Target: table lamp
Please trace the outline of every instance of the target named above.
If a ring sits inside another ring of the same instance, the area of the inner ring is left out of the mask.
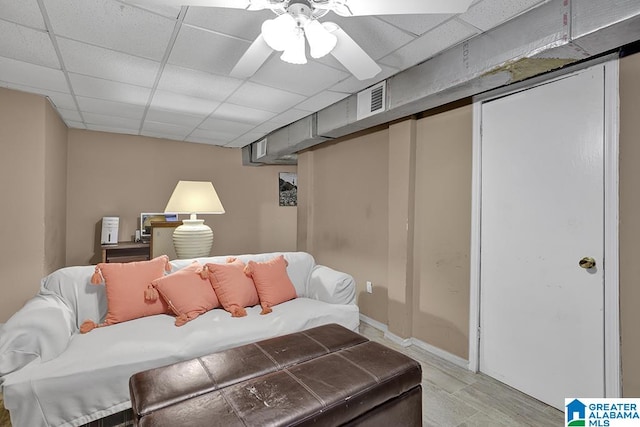
[[[225,213],[223,206],[212,183],[204,181],[184,181],[180,180],[177,184],[165,208],[165,213],[189,214],[191,219],[183,219],[183,224],[177,227],[173,234],[173,241],[178,259],[185,259],[210,256],[213,240],[213,233],[210,227],[204,224],[204,219],[198,219],[196,214],[221,214]]]

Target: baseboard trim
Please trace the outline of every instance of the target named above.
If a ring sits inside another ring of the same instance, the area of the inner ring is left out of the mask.
[[[385,338],[401,346],[406,347],[414,345],[427,352],[464,369],[469,369],[469,361],[418,339],[416,338],[403,338],[388,331],[388,326],[363,314],[360,314],[360,321],[369,325],[383,332]]]

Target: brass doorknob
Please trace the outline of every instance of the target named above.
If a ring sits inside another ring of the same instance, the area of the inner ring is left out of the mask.
[[[595,259],[591,257],[584,257],[579,261],[579,265],[581,268],[588,269],[595,267],[596,263]]]

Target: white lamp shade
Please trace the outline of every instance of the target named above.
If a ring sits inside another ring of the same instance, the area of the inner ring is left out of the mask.
[[[328,54],[333,50],[337,43],[337,37],[326,29],[321,23],[314,19],[307,22],[304,27],[305,34],[310,47],[310,55],[314,58],[320,58]]]
[[[174,190],[165,209],[166,212],[185,214],[191,214],[190,219],[183,220],[183,224],[175,229],[173,236],[173,240],[178,258],[184,259],[210,256],[213,241],[213,233],[210,227],[204,224],[204,220],[196,218],[196,214],[221,214],[225,212],[221,202],[211,182],[193,181],[179,181]]]
[[[293,64],[306,64],[307,62],[305,51],[305,40],[303,31],[298,31],[292,40],[287,48],[283,53],[280,58],[284,61]]]
[[[267,20],[262,25],[262,35],[266,43],[273,49],[277,51],[285,51],[291,43],[297,31],[297,25],[295,19],[288,13],[284,13],[276,18]]]
[[[179,181],[174,190],[164,211],[168,213],[189,214],[222,214],[226,212],[212,183],[204,181]]]

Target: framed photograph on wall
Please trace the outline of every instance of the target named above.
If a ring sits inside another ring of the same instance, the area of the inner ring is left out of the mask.
[[[279,172],[279,206],[297,206],[297,173],[291,172]]]

